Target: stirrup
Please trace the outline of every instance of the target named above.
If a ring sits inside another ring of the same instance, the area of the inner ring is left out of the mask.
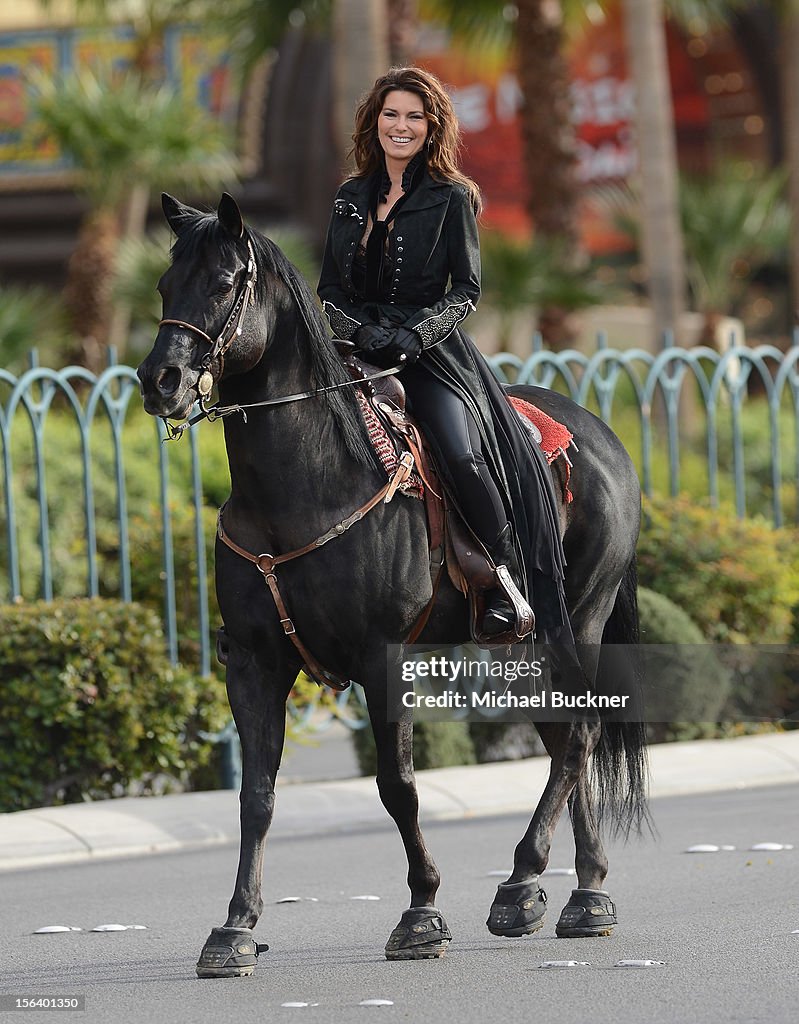
[[[506,596],[512,613],[515,617],[515,621],[509,623],[508,632],[512,631],[519,640],[532,633],[535,627],[535,616],[533,610],[519,590],[507,566],[503,564],[495,567],[497,583]]]
[[[493,601],[487,604],[480,623],[480,632],[485,636],[491,637],[503,635],[514,629],[516,620],[515,610],[511,602],[505,597],[503,591],[497,588],[492,592],[496,595]]]

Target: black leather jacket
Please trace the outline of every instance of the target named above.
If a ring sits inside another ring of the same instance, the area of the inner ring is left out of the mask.
[[[384,321],[416,330],[426,349],[448,337],[458,325],[475,308],[480,296],[480,252],[476,219],[467,190],[461,184],[435,181],[424,168],[420,178],[398,211],[388,236],[390,265],[393,269],[387,302],[366,304],[353,286],[353,261],[367,225],[370,197],[374,184],[372,177],[348,179],[340,188],[335,200],[325,248],[318,293],[335,336],[348,340],[361,324]]]
[[[558,508],[549,471],[541,452],[521,427],[500,385],[473,342],[459,326],[480,298],[480,254],[476,219],[467,190],[458,183],[434,181],[423,166],[420,179],[410,179],[414,172],[410,164],[402,183],[407,197],[397,212],[388,238],[391,278],[386,301],[366,302],[353,283],[353,264],[367,224],[370,202],[376,182],[374,177],[348,179],[338,190],[328,232],[318,292],[335,337],[349,340],[362,323],[389,323],[418,331],[424,349],[416,366],[438,378],[468,406],[482,434],[483,453],[504,498],[508,515],[514,526],[519,563],[525,567],[527,595],[535,601],[539,637],[546,642],[572,642],[563,586],[564,560],[559,534]]]

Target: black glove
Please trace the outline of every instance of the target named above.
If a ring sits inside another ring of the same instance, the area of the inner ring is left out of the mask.
[[[393,329],[376,324],[363,324],[353,334],[351,338],[355,345],[357,350],[367,356],[388,346],[393,336]]]
[[[399,356],[405,355],[405,361],[409,364],[415,363],[418,359],[423,349],[421,338],[416,331],[402,327],[398,327],[395,332],[393,338],[394,353]]]
[[[421,339],[416,332],[403,327],[392,328],[369,324],[361,326],[353,335],[352,339],[366,360],[376,366],[386,369],[403,364],[410,364],[417,360],[422,350]]]

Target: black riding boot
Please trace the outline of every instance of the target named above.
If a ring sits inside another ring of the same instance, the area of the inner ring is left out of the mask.
[[[500,586],[486,592],[484,613],[480,629],[485,636],[498,636],[512,631],[516,624],[517,618],[514,606],[504,590]],[[523,592],[521,572],[513,542],[511,525],[507,522],[494,543],[487,548],[496,567],[505,566],[522,596]],[[535,628],[533,618],[531,628]]]

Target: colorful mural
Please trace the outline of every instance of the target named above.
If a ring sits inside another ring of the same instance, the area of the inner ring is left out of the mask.
[[[82,65],[113,78],[129,69],[135,52],[135,37],[132,27],[122,26],[111,29],[58,29],[8,33],[0,33],[0,189],[47,186],[60,179],[67,180],[70,164],[38,125],[32,104],[31,78],[38,74],[57,76]],[[172,83],[214,116],[229,122],[237,118],[240,95],[223,40],[210,37],[196,26],[177,26],[166,30],[162,53],[156,55],[156,80],[161,67],[164,80]]]

